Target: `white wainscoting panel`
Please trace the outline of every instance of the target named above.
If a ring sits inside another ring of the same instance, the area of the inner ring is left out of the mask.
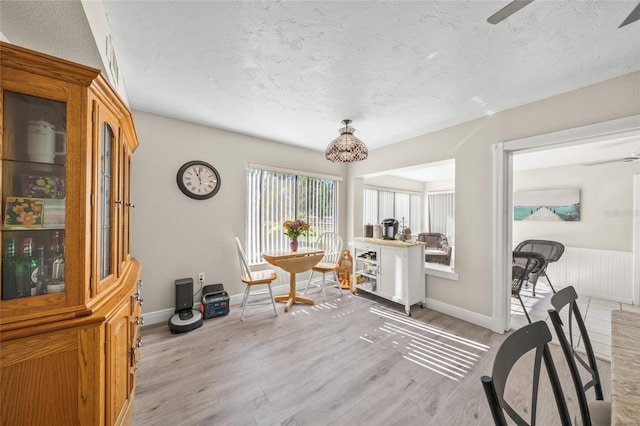
[[[558,262],[550,264],[546,270],[555,288],[573,285],[579,295],[589,296],[632,304],[633,296],[633,252],[628,252],[607,250],[566,247],[564,253]]]

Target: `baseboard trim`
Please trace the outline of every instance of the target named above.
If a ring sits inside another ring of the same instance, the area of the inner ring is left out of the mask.
[[[484,315],[455,306],[434,299],[426,298],[426,307],[428,308],[442,313],[468,322],[488,329],[500,334],[504,333],[500,326],[498,319]]]
[[[427,298],[425,306],[428,308],[488,329],[500,334],[504,333],[500,326],[500,322],[495,318],[483,315],[461,308],[436,300]],[[175,312],[175,308],[170,308],[151,312],[143,313],[144,325],[151,325],[168,321]],[[273,295],[287,294],[289,289],[287,285],[276,286],[272,287]],[[243,294],[230,295],[230,306],[241,305]],[[306,282],[302,283],[298,282],[296,287],[299,291],[304,289]],[[200,303],[194,303],[194,309],[199,309]]]
[[[175,312],[175,308],[170,308],[149,312],[143,312],[144,325],[150,325],[167,322]],[[272,286],[272,291],[274,296],[289,293],[289,285],[281,285],[279,286]],[[241,305],[244,294],[230,295],[230,306]],[[299,282],[295,285],[298,291],[303,290],[306,283]],[[199,309],[201,303],[199,302],[193,304],[193,309]],[[257,300],[252,297],[249,301]],[[267,291],[266,286],[263,291]]]

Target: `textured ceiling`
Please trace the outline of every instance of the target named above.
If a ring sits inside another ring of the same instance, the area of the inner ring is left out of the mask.
[[[131,107],[197,123],[322,151],[337,135],[342,119],[351,118],[360,138],[371,148],[387,145],[496,112],[589,85],[640,69],[640,21],[622,28],[617,28],[638,2],[634,1],[536,1],[496,26],[485,20],[508,2],[504,1],[402,1],[398,2],[286,1],[275,2],[167,1],[104,1]]]
[[[25,0],[15,1],[0,0],[0,30],[11,43],[72,61],[104,70],[93,36],[83,9],[79,1],[29,1]]]
[[[625,1],[536,1],[496,26],[488,24],[485,19],[508,2],[504,1],[392,2],[249,2],[121,1],[104,3],[132,108],[322,151],[336,135],[342,119],[353,118],[357,134],[372,149],[508,108],[602,81],[640,69],[640,21],[618,30],[618,26],[637,3]],[[0,31],[10,42],[95,67],[103,68],[80,1],[4,1],[0,1]],[[522,169],[554,164],[582,163],[629,156],[633,150],[640,151],[638,139],[590,146],[591,150],[559,149],[548,155],[538,152],[518,155],[513,166]],[[390,174],[418,180],[437,180],[452,174],[452,164],[437,164],[433,167],[415,167]]]

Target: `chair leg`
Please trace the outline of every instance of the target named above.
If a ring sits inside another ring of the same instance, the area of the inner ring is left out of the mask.
[[[339,289],[341,296],[343,293],[340,283],[340,280],[338,275],[337,270],[334,269],[334,275],[336,280],[337,286],[337,288]]]
[[[248,302],[249,292],[250,294],[250,287],[252,286],[247,285],[245,291],[242,306],[241,321],[245,320],[244,319],[245,309]]]
[[[271,285],[269,282],[268,287],[268,288],[272,304],[274,311],[275,316],[277,316],[277,312],[275,302],[274,297],[272,293]]]
[[[523,310],[526,316],[529,323],[531,323],[531,320],[529,316],[526,308],[519,294],[518,293],[517,297],[519,300],[523,308]]]
[[[305,294],[306,295],[308,290],[313,277],[313,275],[315,271],[312,270],[306,286],[305,290],[303,294]]]
[[[326,294],[325,290],[326,284],[326,272],[322,272],[322,280],[320,285],[316,284],[313,285],[320,287],[322,291],[323,297],[323,301],[326,302]],[[343,294],[342,289],[340,285],[340,281],[336,270],[334,268],[333,272],[335,277],[335,281],[339,290],[341,294]],[[310,285],[315,271],[312,270],[311,274],[308,281],[305,289],[304,293],[306,295]]]
[[[556,292],[548,276],[545,271],[545,274],[544,275],[547,280],[549,284],[552,289],[552,292],[555,293],[556,293]]]
[[[322,272],[322,280],[321,287],[323,296],[323,300],[326,304],[326,295],[325,290],[326,282],[325,278],[326,274],[325,272]]]

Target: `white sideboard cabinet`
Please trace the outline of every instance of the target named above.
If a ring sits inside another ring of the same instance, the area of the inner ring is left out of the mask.
[[[419,302],[422,307],[425,301],[424,244],[418,243],[369,238],[355,238],[354,243],[353,270],[354,282],[354,292],[362,290],[404,305],[406,315],[411,315],[410,306]]]

